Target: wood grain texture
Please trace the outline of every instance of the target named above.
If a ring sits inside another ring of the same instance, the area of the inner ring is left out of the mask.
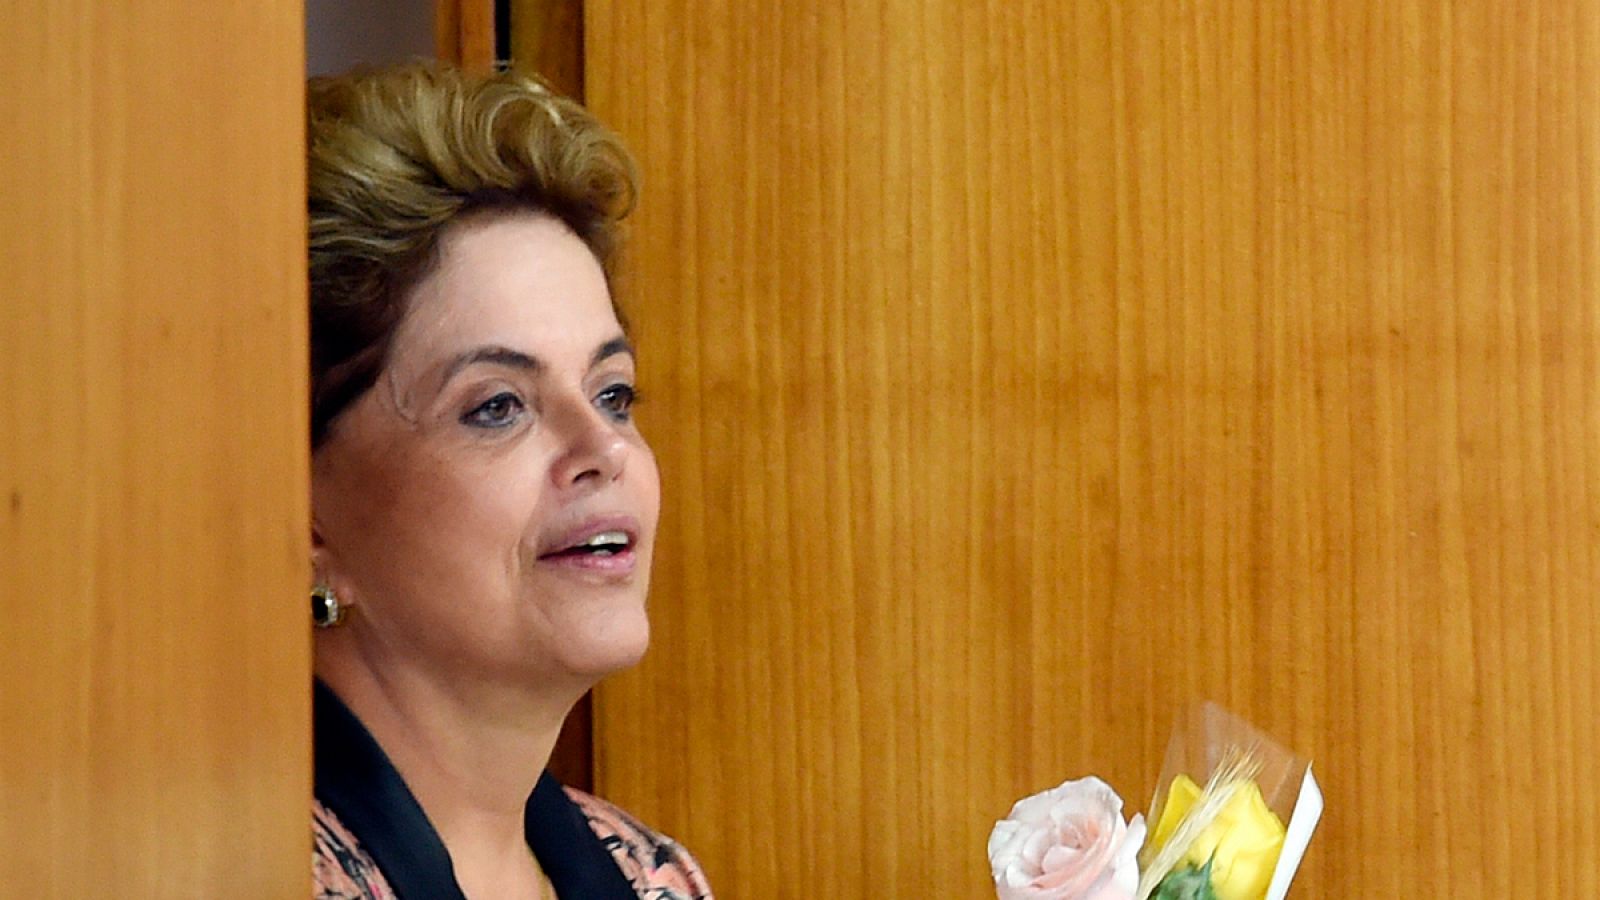
[[[520,68],[536,73],[556,90],[568,96],[581,99],[584,95],[583,72],[583,0],[508,0],[510,7],[510,44],[513,62]]]
[[[602,686],[595,711],[599,789],[687,842],[725,897],[991,897],[983,848],[990,825],[1020,796],[1093,771],[1145,806],[1174,712],[1194,699],[1215,698],[1316,759],[1329,807],[1295,897],[1561,897],[1587,894],[1600,876],[1600,664],[1600,3],[1377,0],[1291,5],[1222,0],[1015,2],[828,0],[805,4],[587,2],[586,83],[590,105],[629,139],[645,166],[627,295],[643,356],[644,419],[660,457],[668,496],[653,592],[656,646],[642,669]]]
[[[488,72],[494,67],[496,59],[495,0],[435,0],[434,34],[437,58],[473,72]]]
[[[200,14],[178,0],[151,0],[136,5],[77,2],[8,4],[0,18],[8,49],[0,60],[0,158],[0,521],[0,893],[8,897],[305,897],[309,887],[309,671],[303,101],[303,6],[222,0]]]

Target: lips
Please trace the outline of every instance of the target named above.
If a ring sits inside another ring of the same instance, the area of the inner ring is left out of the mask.
[[[599,574],[618,575],[630,574],[637,565],[636,548],[639,530],[637,521],[628,516],[606,516],[588,519],[573,527],[563,530],[541,544],[543,550],[537,558],[540,562],[556,568]]]

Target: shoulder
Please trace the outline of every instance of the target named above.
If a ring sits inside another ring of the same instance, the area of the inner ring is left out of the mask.
[[[396,896],[369,855],[363,850],[354,835],[321,802],[313,801],[313,897],[317,900],[396,900]]]
[[[712,892],[701,868],[687,850],[670,838],[651,829],[617,806],[595,796],[570,788],[565,788],[566,793],[587,819],[589,826],[610,853],[639,896],[645,900],[711,900]]]

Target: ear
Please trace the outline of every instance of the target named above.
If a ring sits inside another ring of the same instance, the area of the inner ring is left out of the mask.
[[[313,512],[311,527],[311,555],[313,584],[330,587],[339,598],[341,605],[354,606],[354,592],[348,582],[340,576],[335,555],[324,538],[322,529]]]
[[[321,527],[313,513],[311,524],[311,559],[314,579],[319,583],[323,583],[330,566],[329,552],[323,536]]]

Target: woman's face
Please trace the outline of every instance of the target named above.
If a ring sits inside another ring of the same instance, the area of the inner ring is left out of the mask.
[[[378,382],[342,414],[313,458],[313,504],[317,575],[356,607],[339,640],[352,642],[368,666],[422,667],[444,677],[502,679],[595,677],[637,661],[649,640],[644,604],[659,504],[659,480],[654,458],[631,418],[636,363],[618,322],[601,268],[587,247],[563,224],[550,217],[524,214],[467,224],[445,237],[438,266],[415,290]]]

